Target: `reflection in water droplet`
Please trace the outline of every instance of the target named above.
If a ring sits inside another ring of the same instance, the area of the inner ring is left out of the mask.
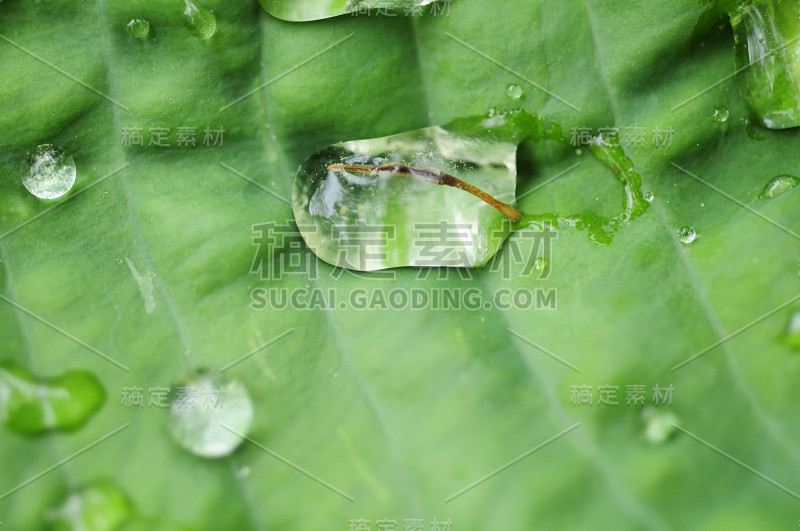
[[[422,7],[435,2],[435,0],[258,0],[266,12],[277,18],[294,22],[317,20],[350,13],[354,15],[373,16],[379,16],[383,14],[390,16],[404,15],[409,16],[417,16],[422,14]],[[434,5],[431,12],[432,15],[443,15],[449,13],[449,0],[443,0],[440,6]]]
[[[524,92],[523,88],[517,84],[512,84],[507,87],[507,94],[510,98],[515,99],[519,99],[523,96]]]
[[[100,409],[106,398],[105,391],[96,377],[90,373],[83,371],[68,371],[59,376],[48,379],[37,378],[22,366],[12,361],[0,361],[0,420],[10,429],[26,435],[35,435],[51,430],[74,431],[84,425],[90,417]]]
[[[61,505],[47,512],[45,518],[50,528],[55,529],[73,530],[112,531],[127,523],[134,515],[134,507],[127,495],[118,487],[109,481],[105,480],[99,480],[71,493]]]
[[[150,22],[144,19],[137,18],[133,18],[127,23],[125,27],[125,31],[130,37],[135,38],[144,38],[148,36],[150,31]]]
[[[602,245],[610,244],[616,232],[626,224],[645,213],[650,205],[641,194],[642,179],[621,146],[597,142],[589,147],[591,154],[607,167],[622,186],[623,211],[611,218],[586,211],[566,216],[555,213],[525,214],[511,206],[515,198],[516,146],[523,139],[539,140],[548,139],[571,145],[560,124],[544,122],[541,118],[519,110],[507,112],[491,109],[488,114],[460,119],[442,127],[436,126],[381,138],[346,142],[331,146],[309,157],[296,173],[293,185],[292,203],[295,220],[308,247],[321,259],[336,266],[365,271],[404,266],[422,266],[479,267],[488,262],[508,235],[515,230],[551,231],[564,226],[587,232],[592,241]],[[449,253],[440,253],[444,244]]]
[[[729,110],[727,108],[720,106],[715,106],[712,113],[713,119],[717,122],[722,123],[727,122],[730,114]]]
[[[651,204],[654,199],[654,195],[652,192],[648,191],[643,194],[644,199]]]
[[[780,175],[775,177],[774,177],[767,183],[762,191],[758,196],[762,198],[772,198],[794,188],[800,183],[800,179],[790,175]]]
[[[653,443],[661,443],[667,440],[675,431],[673,424],[677,424],[678,420],[676,416],[670,411],[660,410],[651,406],[646,406],[642,412],[642,417],[645,421],[644,438]]]
[[[539,257],[534,261],[534,265],[535,269],[540,270],[542,270],[546,268],[548,264],[548,262],[545,258],[541,257]]]
[[[800,349],[800,311],[797,311],[791,315],[784,331],[782,339],[785,344],[796,349]]]
[[[695,240],[697,235],[694,227],[690,226],[683,226],[678,229],[677,234],[679,241],[685,244],[689,244]]]
[[[20,167],[23,186],[40,199],[54,199],[63,196],[71,189],[76,179],[76,166],[72,157],[68,155],[63,148],[50,144],[43,144],[28,152]]]
[[[516,181],[516,143],[494,139],[482,130],[481,136],[461,134],[435,126],[382,138],[346,142],[329,147],[307,159],[296,174],[293,189],[293,211],[302,235],[311,250],[323,260],[338,267],[366,271],[405,266],[433,266],[474,267],[483,265],[491,258],[511,231],[510,221],[499,209],[465,189],[475,187],[506,207],[514,201]],[[447,253],[435,252],[437,238],[446,238]],[[494,125],[496,134],[509,124]],[[434,238],[434,244],[425,247]]]
[[[214,35],[217,26],[216,17],[212,11],[193,3],[189,0],[185,0],[185,6],[184,14],[186,27],[197,37],[205,40],[209,39]]]
[[[240,434],[246,435],[251,427],[253,415],[253,404],[247,389],[237,380],[226,380],[219,376],[201,372],[192,375],[175,386],[170,406],[169,429],[175,442],[185,449],[198,456],[213,458],[226,456],[233,452],[242,442],[242,438],[222,427],[223,425]]]

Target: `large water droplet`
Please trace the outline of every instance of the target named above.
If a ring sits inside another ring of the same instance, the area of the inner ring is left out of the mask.
[[[674,433],[675,429],[673,425],[677,423],[678,419],[672,412],[660,410],[652,406],[648,406],[642,410],[642,416],[645,422],[644,438],[653,443],[661,443],[665,441]]]
[[[292,21],[305,21],[316,20],[350,13],[368,16],[377,16],[382,14],[397,15],[401,14],[411,16],[418,14],[421,7],[436,2],[434,0],[277,0],[259,0],[263,8],[273,16],[280,19]],[[449,12],[449,0],[443,0],[440,6],[434,6],[432,14],[444,15]]]
[[[714,121],[721,123],[727,122],[728,118],[729,118],[730,112],[727,108],[720,106],[715,106],[712,114]]]
[[[516,173],[516,143],[495,137],[513,121],[505,116],[502,123],[494,124],[492,134],[484,130],[477,136],[436,126],[382,138],[345,142],[322,150],[306,160],[296,174],[293,189],[293,208],[296,221],[309,248],[323,260],[336,266],[365,271],[404,266],[431,266],[476,267],[485,264],[496,252],[511,230],[510,219],[500,210],[517,211],[508,205],[515,199]]]
[[[652,203],[653,199],[654,201],[654,196],[653,192],[649,191],[643,194],[643,198],[649,203]]]
[[[735,58],[740,92],[752,114],[764,126],[774,129],[782,129],[800,125],[800,93],[797,89],[796,80],[800,78],[800,40],[800,21],[797,1],[765,0],[755,0],[746,2],[731,2],[734,10],[729,13],[735,40]]]
[[[43,144],[28,152],[21,165],[22,184],[36,197],[44,199],[54,199],[63,196],[71,189],[76,179],[76,166],[72,157],[61,147],[50,144]]]
[[[683,226],[678,229],[677,234],[679,241],[685,244],[689,244],[695,240],[697,236],[695,229],[691,226]]]
[[[83,371],[68,371],[59,376],[48,379],[37,378],[22,366],[12,361],[1,361],[0,366],[0,420],[10,429],[28,435],[35,435],[51,430],[73,431],[83,426],[92,415],[97,412],[105,401],[105,391],[96,377],[90,373]]]
[[[190,0],[185,0],[185,7],[184,14],[186,27],[197,37],[205,40],[209,39],[214,35],[217,25],[215,14],[210,10],[192,3]]]
[[[242,442],[242,438],[229,429],[246,436],[253,420],[253,404],[247,389],[237,380],[226,380],[219,376],[201,372],[192,375],[176,385],[170,405],[169,428],[174,440],[183,448],[198,456],[213,458],[226,456],[233,452]]]
[[[507,87],[506,93],[509,97],[513,99],[519,99],[523,96],[524,92],[523,88],[517,84],[512,84]]]
[[[134,506],[128,497],[119,487],[107,480],[98,480],[70,494],[60,506],[47,512],[45,518],[51,529],[68,530],[112,531],[127,523],[134,515]]]
[[[761,198],[772,198],[790,190],[800,184],[800,179],[790,175],[778,175],[780,176],[773,177],[765,186],[760,195]]]
[[[144,19],[137,18],[133,18],[127,23],[125,27],[125,31],[130,37],[135,38],[144,38],[148,36],[150,31],[150,22]]]

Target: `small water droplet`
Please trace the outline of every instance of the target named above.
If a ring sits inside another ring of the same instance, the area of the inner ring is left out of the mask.
[[[665,441],[674,433],[675,429],[673,425],[677,423],[678,419],[671,411],[661,411],[651,406],[647,406],[642,412],[642,416],[645,422],[644,438],[650,442],[655,443],[661,443]]]
[[[42,199],[56,199],[66,194],[74,184],[76,179],[76,166],[72,157],[60,146],[49,144],[44,144],[38,146],[26,154],[20,168],[23,185],[35,196]]]
[[[579,148],[575,150],[576,155],[582,155],[582,150]]]
[[[695,229],[691,226],[683,226],[678,229],[677,234],[679,241],[685,244],[689,244],[695,240],[697,236]]]
[[[648,202],[652,202],[654,199],[654,195],[652,192],[648,191],[643,194],[644,199]]]
[[[506,93],[509,97],[516,100],[521,98],[523,96],[524,92],[523,88],[517,84],[512,84],[507,87]]]
[[[12,361],[0,361],[0,420],[10,429],[26,435],[37,435],[51,430],[74,431],[83,426],[90,417],[100,409],[106,398],[105,390],[95,376],[89,372],[72,370],[50,379],[37,378],[24,367]]]
[[[235,470],[235,476],[239,479],[244,479],[250,476],[251,470],[249,466],[245,465],[240,465],[242,466],[238,466]]]
[[[144,38],[148,36],[150,32],[150,22],[144,19],[137,18],[133,18],[125,25],[125,31],[131,38]]]
[[[203,457],[215,458],[230,455],[242,442],[241,437],[221,426],[223,425],[241,435],[246,435],[250,428],[253,417],[253,403],[247,390],[242,383],[235,380],[226,380],[219,376],[204,372],[199,372],[189,376],[175,386],[175,391],[170,404],[170,412],[169,429],[176,443],[193,454]]]
[[[784,331],[782,339],[783,343],[795,349],[800,349],[800,311],[797,311],[791,315]]]
[[[772,198],[794,188],[800,183],[800,179],[790,175],[780,175],[772,178],[765,186],[759,197],[764,198]]]
[[[185,0],[185,6],[184,14],[186,27],[197,37],[205,40],[209,39],[214,35],[217,26],[216,17],[212,11],[197,5],[188,0]]]
[[[107,480],[99,480],[87,485],[71,493],[61,505],[47,512],[45,516],[49,528],[56,529],[87,530],[109,531],[120,528],[124,524],[128,523],[134,516],[134,506],[128,497],[119,487]]]
[[[548,262],[545,258],[541,257],[539,257],[534,261],[534,265],[535,269],[540,270],[542,270],[546,268],[548,264]]]
[[[727,122],[730,114],[730,111],[726,108],[722,106],[715,106],[712,115],[715,122],[722,123]]]

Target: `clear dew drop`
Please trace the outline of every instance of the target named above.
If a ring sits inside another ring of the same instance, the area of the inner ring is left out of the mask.
[[[799,178],[789,175],[780,175],[774,177],[767,183],[762,191],[758,196],[762,198],[773,198],[796,187],[800,182]]]
[[[44,515],[50,529],[90,530],[97,531],[112,531],[128,523],[134,516],[135,511],[132,503],[126,494],[119,487],[107,480],[98,480],[70,493],[61,505],[50,510]]]
[[[726,107],[720,106],[715,106],[712,113],[713,118],[715,122],[722,123],[726,123],[730,115],[730,111]]]
[[[199,38],[206,40],[211,38],[216,31],[217,24],[215,15],[212,11],[197,5],[188,0],[185,0],[185,6],[184,14],[186,26],[192,34]]]
[[[516,143],[458,133],[435,126],[381,138],[351,141],[334,145],[312,155],[302,164],[295,177],[292,196],[295,219],[307,246],[321,259],[335,266],[362,271],[372,271],[394,267],[422,266],[478,267],[485,264],[496,252],[511,230],[510,222],[498,209],[461,188],[437,185],[443,175],[460,180],[487,193],[507,206],[514,202],[516,179]],[[444,228],[446,241],[436,247],[437,236]],[[441,249],[443,244],[447,253],[432,254],[430,249]],[[369,239],[365,228],[376,227]],[[425,246],[432,238],[434,247]]]
[[[251,427],[253,416],[253,403],[247,390],[242,383],[235,380],[226,380],[219,376],[201,372],[193,374],[174,386],[169,412],[169,430],[174,440],[179,446],[196,455],[209,458],[217,458],[229,455],[242,443],[242,438],[235,433],[246,435]]]
[[[18,363],[7,360],[0,362],[0,422],[4,423],[10,430],[27,435],[36,435],[55,430],[69,432],[79,429],[97,412],[106,400],[105,390],[93,374],[83,371],[67,371],[60,375],[48,379],[38,378]]]
[[[643,194],[643,197],[647,202],[652,203],[654,199],[654,195],[652,192],[648,191]]]
[[[27,153],[20,167],[22,182],[26,189],[35,196],[42,199],[55,199],[63,196],[72,188],[76,179],[76,166],[72,157],[60,146],[49,144],[42,144]]]
[[[696,231],[693,226],[683,226],[678,229],[677,234],[678,238],[682,243],[687,244],[692,243],[696,239],[697,235]]]
[[[539,257],[534,261],[534,265],[535,269],[539,270],[543,270],[548,266],[548,262],[545,258],[541,257]]]
[[[318,20],[350,13],[354,15],[371,16],[394,16],[398,15],[417,16],[422,14],[421,7],[435,2],[437,0],[258,0],[263,8],[270,14],[279,19],[296,22]],[[432,13],[446,13],[445,8],[439,8]]]
[[[523,88],[517,84],[512,84],[507,87],[506,93],[508,97],[515,100],[519,99],[523,96],[524,92]]]
[[[142,39],[147,37],[149,34],[151,25],[148,20],[137,18],[133,18],[125,25],[125,31],[130,37]]]
[[[642,417],[645,422],[645,426],[643,435],[646,440],[652,443],[663,443],[675,432],[675,428],[673,424],[677,424],[678,418],[670,411],[663,411],[651,406],[649,406],[642,410]]]

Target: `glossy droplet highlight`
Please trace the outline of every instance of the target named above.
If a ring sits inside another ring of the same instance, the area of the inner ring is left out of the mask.
[[[762,191],[758,196],[762,198],[772,198],[790,190],[794,188],[800,183],[800,179],[790,175],[781,175],[774,177],[767,183]]]
[[[107,480],[98,480],[70,494],[62,504],[46,513],[45,518],[51,529],[58,529],[103,531],[112,531],[118,529],[124,524],[128,523],[134,516],[134,507],[127,495],[119,487]]]
[[[786,326],[782,336],[782,342],[787,345],[795,349],[800,349],[800,311],[797,311],[791,315]]]
[[[0,420],[10,429],[26,435],[37,435],[51,430],[74,431],[84,425],[92,415],[98,411],[105,401],[106,394],[98,379],[90,373],[83,371],[68,371],[59,376],[48,379],[37,378],[22,366],[12,361],[1,361],[0,366]]]
[[[774,129],[783,129],[800,125],[800,93],[797,83],[800,78],[800,19],[797,1],[767,0],[755,0],[747,2],[731,2],[733,9],[729,14],[734,33],[736,69],[740,93],[752,115],[763,126]]]
[[[642,417],[645,422],[644,434],[644,438],[651,443],[661,443],[667,440],[675,431],[674,424],[677,424],[678,420],[676,416],[672,412],[660,410],[651,406],[647,406],[642,412]]]
[[[517,100],[523,96],[524,92],[523,88],[517,84],[512,84],[507,87],[506,92],[509,98]]]
[[[229,455],[242,443],[242,438],[236,434],[247,435],[251,426],[253,417],[253,404],[247,389],[237,380],[227,380],[217,375],[201,372],[190,376],[174,386],[169,411],[169,430],[175,442],[183,448],[196,455],[209,458],[217,458]]]
[[[479,131],[482,137],[436,126],[382,138],[346,142],[329,147],[313,155],[302,164],[294,179],[292,202],[296,222],[307,245],[319,258],[335,266],[364,271],[403,266],[425,266],[477,267],[485,264],[496,252],[511,230],[510,218],[519,219],[519,212],[513,206],[516,182],[516,143]],[[497,123],[495,135],[506,126]]]
[[[144,19],[136,18],[132,18],[125,26],[125,31],[131,38],[146,38],[149,34],[151,25],[150,22]]]
[[[534,265],[535,269],[539,270],[543,270],[548,266],[548,262],[545,258],[541,257],[539,257],[534,261]]]
[[[76,179],[76,166],[72,157],[61,147],[50,144],[43,144],[28,152],[20,167],[22,182],[26,189],[38,198],[45,199],[55,199],[63,196],[72,188]]]
[[[691,226],[683,226],[678,229],[677,234],[679,241],[685,244],[692,243],[696,239],[697,235],[696,230]]]
[[[730,111],[726,108],[721,106],[715,106],[712,113],[713,120],[719,123],[726,123],[730,115]]]
[[[185,0],[185,8],[184,12],[185,24],[191,33],[197,37],[205,40],[209,39],[214,35],[217,25],[215,14],[210,10],[195,4],[188,0]]]
[[[654,199],[654,195],[652,192],[648,191],[649,192],[645,192],[643,195],[644,200],[648,202],[648,203],[652,203]]]

